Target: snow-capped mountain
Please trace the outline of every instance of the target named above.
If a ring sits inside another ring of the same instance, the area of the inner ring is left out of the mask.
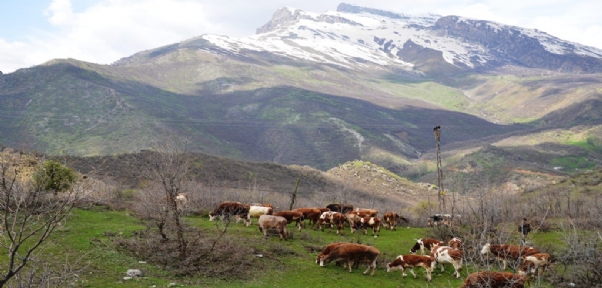
[[[237,39],[225,36],[203,34],[202,38],[215,45],[218,49],[207,48],[203,49],[239,54],[243,54],[247,51],[268,52],[281,56],[350,68],[386,67],[418,72],[449,71],[454,72],[465,70],[495,67],[506,64],[568,72],[602,72],[602,50],[562,40],[541,31],[506,25],[489,21],[477,20],[454,16],[442,16],[433,14],[413,16],[341,3],[336,10],[318,14],[287,7],[277,10],[270,21],[258,29],[256,35]]]

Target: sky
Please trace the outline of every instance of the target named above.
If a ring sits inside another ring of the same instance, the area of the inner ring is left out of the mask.
[[[562,39],[602,49],[602,1],[596,0],[370,0],[333,1],[329,0],[25,0],[0,0],[0,72],[11,73],[18,69],[39,65],[56,58],[71,58],[101,64],[108,64],[141,51],[175,43],[204,34],[216,34],[234,37],[243,37],[255,34],[256,29],[269,21],[273,13],[278,9],[286,6],[317,13],[336,10],[337,5],[342,2],[367,7],[414,15],[432,13],[444,16],[455,15],[528,28],[535,28]]]

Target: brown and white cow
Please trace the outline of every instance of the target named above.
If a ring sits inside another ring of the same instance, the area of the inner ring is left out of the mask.
[[[296,227],[297,225],[300,232],[302,228],[301,222],[303,219],[303,213],[298,211],[280,211],[278,212],[273,213],[274,216],[279,216],[283,217],[287,220],[287,224],[289,224],[293,222],[293,220],[296,224],[295,225]]]
[[[503,270],[506,270],[508,260],[514,261],[518,261],[522,257],[537,253],[540,251],[532,247],[514,245],[504,244],[494,244],[486,243],[481,250],[481,254],[491,254],[495,256],[499,260],[503,261]]]
[[[453,237],[455,238],[450,239],[448,243],[449,246],[456,249],[460,249],[461,250],[463,246],[463,243],[461,239],[457,237]]]
[[[307,219],[311,222],[309,223],[312,224],[312,228],[314,228],[317,223],[322,212],[319,208],[299,208],[291,210],[303,213],[304,220]]]
[[[397,223],[398,225],[400,221],[402,221],[408,223],[408,221],[405,217],[401,216],[394,212],[388,212],[383,215],[383,225],[385,229],[396,230]]]
[[[338,212],[326,211],[328,212],[323,212],[318,221],[318,228],[322,231],[324,231],[322,225],[329,225],[331,231],[333,226],[336,227],[337,231],[337,235],[342,234],[343,232],[344,226],[346,219],[344,215]]]
[[[344,204],[330,204],[325,207],[331,210],[330,211],[343,213],[344,214],[354,210],[352,209],[354,209],[352,205]]]
[[[523,260],[521,268],[519,270],[519,274],[528,274],[530,273],[540,275],[544,273],[547,267],[551,264],[550,259],[550,254],[546,253],[537,253],[523,256]]]
[[[510,272],[496,272],[485,271],[481,272],[475,272],[470,274],[465,280],[462,288],[479,288],[483,287],[500,288],[524,288],[525,281],[527,280],[527,276],[525,275],[514,274]]]
[[[371,209],[363,209],[357,208],[353,211],[345,213],[345,217],[347,218],[347,221],[350,226],[354,225],[355,221],[356,221],[362,218],[369,217],[374,217],[378,214],[377,210]]]
[[[343,261],[348,266],[349,272],[353,272],[352,271],[351,261],[367,262],[369,267],[362,273],[365,274],[372,268],[372,271],[370,275],[374,275],[376,267],[376,261],[380,255],[380,251],[374,247],[360,244],[350,243],[346,243],[339,245],[333,249],[326,255],[320,256],[320,266],[324,266],[328,263],[334,261]]]
[[[263,215],[273,215],[273,210],[271,207],[259,206],[250,206],[250,207],[247,220],[251,225],[252,223],[252,218],[258,218]]]
[[[441,268],[441,272],[445,271],[444,270],[444,265],[442,264],[448,263],[452,264],[455,270],[454,275],[457,278],[461,278],[460,271],[462,269],[463,255],[463,251],[453,248],[449,246],[435,246],[431,251],[430,255],[434,260],[432,265],[433,270],[438,263]]]
[[[427,275],[427,281],[431,282],[431,274],[433,269],[433,265],[434,261],[432,257],[427,255],[415,255],[411,254],[409,255],[400,255],[392,262],[387,265],[387,272],[389,272],[400,269],[402,273],[402,277],[406,277],[407,275],[405,272],[406,268],[410,268],[411,273],[415,278],[417,277],[413,269],[415,267],[422,267],[426,269]]]
[[[248,214],[250,209],[249,205],[238,202],[232,201],[227,201],[219,204],[213,211],[209,213],[209,220],[213,221],[219,217],[228,220],[232,216],[237,216],[245,220],[245,226],[249,226],[250,224],[248,221]]]
[[[425,254],[425,250],[432,250],[434,246],[443,246],[446,244],[442,241],[430,238],[421,238],[416,241],[416,243],[410,250],[411,253],[415,255],[418,250],[421,250],[421,254],[423,255]]]
[[[288,221],[284,217],[271,215],[261,215],[258,220],[258,224],[260,232],[262,232],[267,239],[267,234],[268,230],[273,229],[277,230],[280,236],[280,240],[287,240],[287,236],[288,232],[287,232],[286,228]]]
[[[372,228],[373,232],[372,236],[377,237],[380,235],[380,228],[381,222],[380,218],[376,217],[363,217],[355,221],[351,227],[351,233],[354,233],[356,229],[357,230],[363,230],[363,234],[367,234],[367,228]]]

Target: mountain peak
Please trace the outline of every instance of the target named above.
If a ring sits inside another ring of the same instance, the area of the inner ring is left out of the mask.
[[[297,22],[301,19],[312,19],[312,13],[309,13],[302,10],[290,7],[284,7],[275,11],[270,21],[256,30],[256,34],[260,34],[276,30],[293,24]]]

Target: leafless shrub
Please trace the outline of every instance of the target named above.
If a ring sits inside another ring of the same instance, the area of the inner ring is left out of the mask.
[[[27,156],[21,153],[9,154],[1,153],[0,158],[0,207],[3,211],[0,215],[0,245],[8,258],[0,274],[0,287],[6,285],[21,285],[19,283],[38,283],[50,281],[49,275],[59,275],[52,278],[60,277],[69,278],[68,273],[63,273],[58,265],[48,265],[43,260],[43,254],[47,241],[56,229],[64,224],[70,212],[82,198],[81,197],[88,188],[89,182],[85,179],[70,183],[68,189],[62,192],[45,190],[45,185],[39,181],[48,181],[41,177],[36,179],[36,173],[45,173],[43,164],[45,159],[44,155]],[[20,274],[27,270],[27,274]]]
[[[252,270],[257,268],[254,259],[255,255],[253,245],[250,239],[243,239],[234,235],[219,233],[207,233],[192,227],[186,227],[186,238],[188,250],[186,259],[180,259],[178,242],[174,240],[165,241],[160,235],[149,230],[141,231],[134,237],[117,236],[114,241],[118,249],[153,264],[168,268],[176,274],[194,276],[204,276],[225,279],[235,277],[242,279],[249,278]],[[166,231],[166,233],[173,233],[173,231]],[[251,269],[251,265],[255,266]]]

